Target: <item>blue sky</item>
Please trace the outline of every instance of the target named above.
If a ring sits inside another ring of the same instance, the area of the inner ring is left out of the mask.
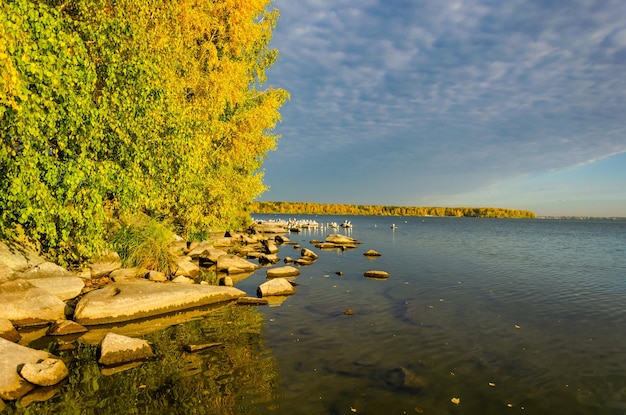
[[[283,121],[275,130],[282,136],[275,151],[264,162],[265,182],[270,188],[259,200],[422,206],[488,206],[530,209],[540,215],[626,216],[626,2],[622,0],[488,0],[448,1],[442,0],[274,0],[274,4],[281,14],[271,45],[280,51],[280,58],[268,74],[268,85],[285,88],[291,93],[291,99],[281,110]]]

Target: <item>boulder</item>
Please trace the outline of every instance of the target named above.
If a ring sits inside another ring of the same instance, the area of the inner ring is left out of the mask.
[[[227,255],[222,255],[217,259],[216,269],[218,272],[222,271],[226,271],[230,273],[229,269],[236,270],[241,270],[241,272],[250,272],[255,270],[259,268],[259,266],[253,263],[235,255],[225,254]]]
[[[199,274],[200,269],[199,266],[192,262],[191,257],[180,257],[177,261],[175,267],[176,270],[174,276],[180,276],[192,278],[196,278]]]
[[[267,278],[282,278],[295,277],[299,275],[300,271],[296,267],[290,266],[283,266],[281,267],[271,268],[266,271]]]
[[[182,276],[177,276],[171,280],[172,283],[193,284],[195,283],[194,280],[188,277]]]
[[[73,321],[69,320],[58,320],[51,325],[48,329],[46,333],[47,335],[56,336],[60,336],[81,333],[88,332],[87,328]]]
[[[128,337],[110,332],[103,339],[100,345],[100,356],[98,363],[107,366],[112,366],[134,361],[146,359],[153,356],[153,351],[147,341],[140,339]]]
[[[279,244],[283,244],[291,242],[290,241],[290,240],[287,236],[283,235],[276,235],[274,238],[275,242]]]
[[[156,271],[149,271],[147,274],[147,278],[149,281],[156,282],[164,282],[168,281],[168,279],[166,275],[162,272]]]
[[[373,257],[381,256],[382,255],[378,252],[372,249],[370,249],[363,253],[364,256]]]
[[[355,239],[351,237],[339,234],[328,234],[325,241],[326,243],[341,244],[339,245],[347,244],[351,244],[351,245],[360,243]]]
[[[14,324],[27,326],[42,325],[61,319],[65,318],[65,303],[57,297],[25,280],[20,279],[0,284],[0,316],[9,320]]]
[[[89,264],[89,268],[91,273],[91,278],[98,278],[102,277],[107,276],[113,271],[122,268],[122,264],[121,260],[117,259],[113,259],[104,262],[100,262]]]
[[[44,351],[37,350],[22,346],[2,338],[0,338],[0,399],[9,400],[13,400],[18,399],[34,388],[34,385],[27,381],[18,374],[18,366],[29,363],[35,363],[41,360],[49,358],[50,354]]]
[[[18,332],[13,325],[10,320],[4,318],[0,318],[0,337],[13,342],[17,342],[21,339],[21,335]]]
[[[282,296],[295,294],[295,289],[287,279],[283,278],[274,278],[262,284],[257,288],[257,296],[261,298],[271,296]]]
[[[314,260],[318,259],[318,255],[313,251],[307,248],[302,248],[301,253],[301,257],[310,258]]]
[[[233,287],[234,285],[233,279],[232,278],[228,276],[224,276],[219,279],[219,285],[222,286]]]
[[[19,370],[19,375],[29,382],[39,386],[51,386],[57,384],[69,375],[68,369],[62,360],[53,358],[47,358],[34,363],[25,363]]]
[[[288,232],[288,228],[287,228],[286,224],[282,224],[273,222],[264,222],[262,223],[258,223],[254,225],[254,230],[260,233],[264,233],[283,234]]]
[[[385,271],[375,270],[371,270],[364,273],[364,276],[368,278],[379,279],[386,279],[390,277],[390,274]]]
[[[275,243],[271,240],[262,240],[261,243],[263,245],[265,253],[268,254],[275,254],[279,252],[279,250]]]
[[[275,254],[261,254],[258,258],[259,263],[263,265],[273,265],[279,262],[280,258]]]
[[[75,298],[80,295],[85,285],[84,281],[78,277],[70,275],[42,278],[34,278],[28,279],[28,282],[35,286],[43,289],[63,301]]]
[[[227,252],[213,247],[209,247],[204,250],[198,257],[199,264],[216,264],[219,257],[223,255],[227,255]]]
[[[306,266],[310,265],[315,261],[313,258],[307,257],[303,257],[299,258],[294,261],[296,265],[302,266]]]
[[[76,306],[74,319],[78,324],[88,325],[105,324],[132,320],[223,302],[234,300],[246,294],[242,291],[232,287],[220,287],[211,285],[189,284],[159,283],[142,280],[137,280],[110,284],[100,289],[92,291],[83,296]]]

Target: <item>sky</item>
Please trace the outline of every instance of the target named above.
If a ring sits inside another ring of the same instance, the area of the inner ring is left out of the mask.
[[[622,0],[297,0],[273,0],[281,15],[270,43],[281,55],[269,72],[267,86],[286,88],[292,97],[281,109],[282,121],[274,131],[281,135],[276,150],[269,153],[263,165],[264,181],[269,188],[258,200],[410,206],[484,206],[527,209],[541,215],[626,216],[626,2]]]

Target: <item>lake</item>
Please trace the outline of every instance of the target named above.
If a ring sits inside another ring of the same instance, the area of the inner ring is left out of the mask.
[[[274,307],[231,306],[207,311],[207,315],[148,334],[134,328],[113,327],[128,334],[140,334],[155,345],[157,359],[123,372],[102,374],[94,360],[95,348],[84,344],[67,356],[72,374],[69,383],[45,404],[34,403],[24,410],[8,408],[18,413],[141,413],[326,414],[626,414],[626,220],[548,220],[418,217],[318,216],[297,216],[323,223],[352,220],[352,230],[325,228],[288,234],[291,241],[318,252],[320,258],[309,266],[301,267],[295,294]],[[318,250],[309,242],[334,232],[345,233],[361,242],[355,250]],[[265,268],[235,285],[253,296],[265,277]],[[222,346],[193,354],[181,353],[181,343],[223,342]],[[389,279],[376,280],[363,277],[367,270],[383,270],[391,274]],[[278,256],[298,258],[300,252],[291,245],[282,245]],[[362,254],[372,248],[382,255],[370,260]],[[281,215],[254,215],[256,219],[288,218]]]

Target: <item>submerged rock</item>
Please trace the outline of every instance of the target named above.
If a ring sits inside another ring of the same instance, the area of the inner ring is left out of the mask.
[[[98,363],[108,366],[112,366],[130,362],[149,358],[153,356],[153,352],[148,342],[142,339],[133,338],[117,334],[111,332],[104,337],[100,345],[100,356]]]
[[[373,257],[381,256],[382,255],[378,252],[372,249],[370,249],[363,253],[364,256]]]

